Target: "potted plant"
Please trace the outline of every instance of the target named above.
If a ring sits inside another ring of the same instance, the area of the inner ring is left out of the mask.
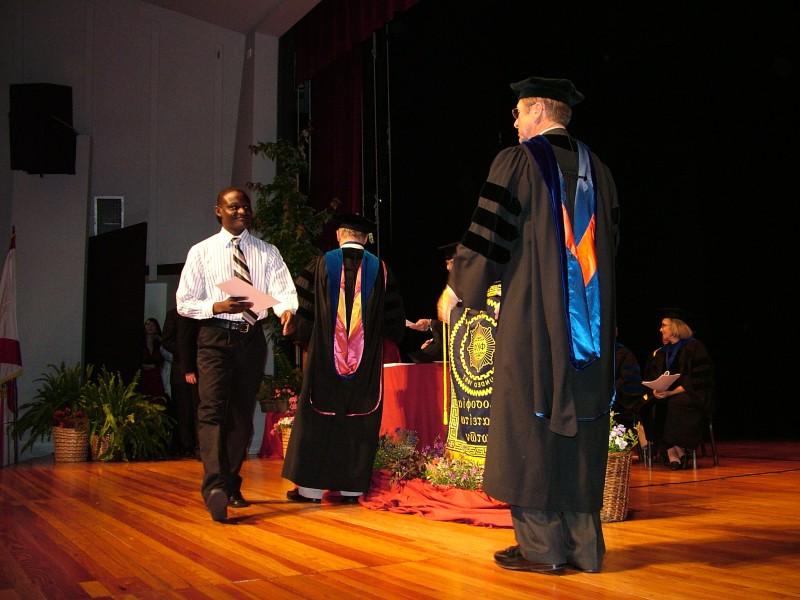
[[[303,377],[302,372],[299,368],[293,367],[285,353],[275,353],[275,375],[264,375],[256,397],[263,413],[273,412],[284,413],[292,409],[292,404],[296,405],[297,399],[301,389]]]
[[[282,448],[284,459],[286,456],[289,442],[293,425],[294,417],[294,412],[286,412],[275,424],[273,428],[275,432],[279,433],[281,437]]]
[[[263,413],[273,413],[267,415],[267,424],[272,423],[271,435],[280,435],[283,451],[285,457],[294,417],[297,407],[298,398],[302,385],[303,376],[300,369],[292,366],[286,354],[282,353],[275,353],[275,375],[264,375],[257,395],[257,399]]]
[[[621,424],[617,424],[614,419],[615,413],[611,411],[608,447],[608,458],[603,496],[603,505],[601,511],[601,521],[606,522],[622,521],[626,518],[628,509],[630,469],[632,458],[631,451],[638,442],[636,430],[627,428]]]
[[[26,434],[30,436],[22,447],[22,452],[32,447],[37,439],[46,440],[53,438],[56,462],[74,462],[86,460],[88,447],[87,436],[88,421],[82,399],[83,390],[92,373],[93,367],[88,364],[85,368],[79,363],[69,367],[62,362],[59,366],[48,365],[48,370],[35,381],[40,384],[32,401],[26,406],[26,410],[17,420],[14,427],[14,434],[19,438]]]
[[[85,409],[88,415],[90,433],[98,449],[97,458],[101,460],[123,460],[155,458],[161,457],[165,454],[169,433],[169,419],[162,404],[150,400],[137,390],[139,373],[126,385],[119,372],[111,372],[103,369],[95,381],[89,382],[85,387],[83,395]]]

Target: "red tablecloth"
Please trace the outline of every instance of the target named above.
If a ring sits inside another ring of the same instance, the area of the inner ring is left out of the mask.
[[[416,431],[420,448],[433,443],[438,435],[443,442],[446,437],[446,426],[442,424],[443,412],[443,384],[442,363],[422,363],[418,364],[393,364],[384,366],[384,405],[380,434],[395,432],[397,428]]]
[[[392,484],[389,473],[384,471],[374,471],[372,478],[372,485],[369,492],[359,500],[361,505],[372,510],[383,510],[404,514],[416,514],[432,520],[460,522],[480,526],[509,528],[513,527],[509,505],[498,501],[479,490],[466,490],[449,487],[435,486],[426,481],[419,479]]]

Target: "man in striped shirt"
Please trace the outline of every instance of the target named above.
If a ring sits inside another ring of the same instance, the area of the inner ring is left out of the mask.
[[[215,213],[222,227],[218,233],[195,245],[189,250],[176,295],[178,314],[199,320],[197,364],[200,402],[198,408],[198,438],[204,470],[201,492],[214,521],[226,521],[228,505],[242,507],[248,504],[242,495],[240,471],[253,432],[252,417],[255,406],[255,396],[263,376],[266,354],[266,343],[262,327],[268,309],[255,314],[251,310],[253,303],[242,297],[228,297],[216,285],[234,277],[234,252],[237,245],[247,265],[243,267],[253,286],[278,300],[273,309],[284,327],[284,334],[290,333],[292,315],[298,307],[297,295],[290,273],[277,248],[255,237],[248,231],[252,220],[251,200],[242,189],[228,187],[218,194]],[[247,319],[256,321],[252,326]]]

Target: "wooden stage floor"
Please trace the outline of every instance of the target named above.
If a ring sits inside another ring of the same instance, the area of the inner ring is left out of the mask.
[[[709,457],[700,459],[697,471],[671,471],[663,467],[632,466],[631,513],[627,521],[603,525],[608,552],[602,574],[568,572],[560,576],[505,571],[493,565],[492,552],[514,543],[511,529],[491,529],[368,510],[360,506],[290,504],[283,498],[291,483],[280,478],[281,461],[252,459],[246,464],[244,494],[254,505],[235,511],[232,525],[211,522],[197,491],[202,465],[192,460],[121,464],[54,464],[48,461],[0,469],[0,600],[11,598],[369,598],[382,599],[483,598],[702,599],[799,598],[800,590],[800,442],[727,443],[720,443],[721,466],[714,468]]]

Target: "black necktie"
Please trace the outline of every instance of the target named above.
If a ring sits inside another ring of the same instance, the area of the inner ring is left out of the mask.
[[[247,283],[252,285],[248,266],[243,251],[239,246],[240,238],[232,237],[233,255],[233,269],[235,277],[241,279]],[[251,326],[255,324],[259,316],[251,310],[247,309],[242,314],[245,321]]]

